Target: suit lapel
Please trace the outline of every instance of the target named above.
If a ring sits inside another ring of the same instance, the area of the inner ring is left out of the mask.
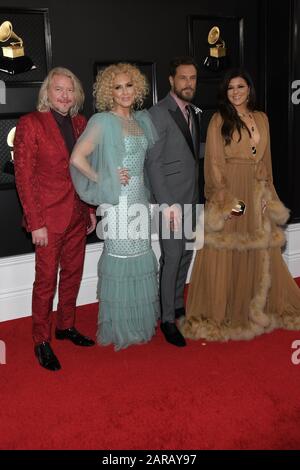
[[[193,143],[191,135],[186,121],[179,107],[177,106],[176,105],[176,110],[169,109],[169,113],[180,129],[182,133],[185,138],[188,145],[195,159],[195,152]]]
[[[80,134],[80,130],[78,124],[77,126],[77,122],[76,117],[72,117],[74,118],[71,118],[72,125],[75,139],[77,141],[78,138]]]

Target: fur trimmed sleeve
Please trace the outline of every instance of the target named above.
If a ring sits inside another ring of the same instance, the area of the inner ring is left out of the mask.
[[[271,220],[272,220],[278,225],[284,225],[288,220],[290,216],[290,210],[284,206],[284,204],[279,200],[273,200],[275,199],[267,201],[267,204],[266,209]]]
[[[267,134],[267,143],[262,160],[266,169],[266,183],[267,181],[266,190],[264,196],[266,203],[266,211],[272,221],[279,225],[283,225],[289,220],[290,212],[280,200],[277,193],[273,183],[272,163],[271,158],[270,137],[268,117],[265,113],[262,113],[263,116]]]
[[[225,175],[225,169],[224,146],[221,130],[222,120],[220,115],[217,113],[213,115],[208,128],[204,163],[205,181],[205,194],[207,202],[205,208],[205,227],[207,232],[220,231],[223,229],[226,219],[230,214],[232,210],[237,204],[238,200],[229,190]]]

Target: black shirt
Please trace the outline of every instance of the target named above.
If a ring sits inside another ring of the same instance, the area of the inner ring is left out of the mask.
[[[57,123],[65,142],[70,154],[71,154],[72,151],[76,141],[72,124],[71,117],[68,115],[65,116],[59,113],[52,109],[51,108],[51,112],[54,118]]]

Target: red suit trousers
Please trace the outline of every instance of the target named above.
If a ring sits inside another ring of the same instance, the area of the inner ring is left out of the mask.
[[[35,344],[51,340],[51,314],[53,306],[53,299],[56,291],[58,272],[60,267],[58,290],[58,301],[56,325],[58,329],[66,329],[74,326],[75,319],[76,301],[82,276],[85,251],[86,235],[87,223],[75,201],[71,220],[66,230],[62,233],[55,233],[48,231],[48,246],[44,247],[36,246],[35,257],[35,279],[33,287],[32,302],[33,338]]]

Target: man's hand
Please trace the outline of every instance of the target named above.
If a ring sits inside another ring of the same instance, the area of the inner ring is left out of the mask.
[[[182,212],[180,207],[175,204],[173,204],[173,205],[164,209],[163,210],[163,215],[167,223],[169,223],[171,231],[175,232],[179,231],[179,229],[181,224]]]
[[[90,223],[87,228],[87,235],[88,235],[94,231],[96,227],[97,221],[97,219],[95,213],[90,213]]]
[[[48,232],[46,227],[42,227],[42,228],[32,231],[32,243],[38,246],[45,246],[45,248],[48,244]]]

